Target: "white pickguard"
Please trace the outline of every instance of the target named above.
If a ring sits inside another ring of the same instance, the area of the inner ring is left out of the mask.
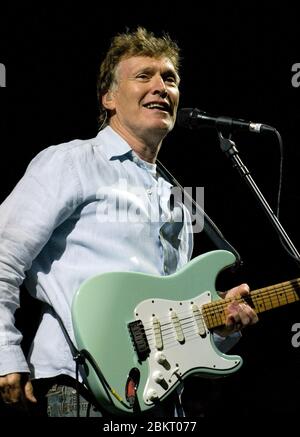
[[[197,368],[198,373],[208,374],[217,371],[227,370],[236,367],[241,361],[229,359],[215,348],[211,334],[205,325],[201,312],[201,305],[211,301],[211,292],[205,292],[191,300],[181,301],[176,301],[161,299],[150,299],[140,302],[135,309],[135,318],[141,320],[143,324],[151,352],[148,358],[149,369],[148,378],[144,388],[143,396],[145,403],[149,405],[159,399],[175,385],[187,372]],[[199,310],[195,316],[195,304]]]

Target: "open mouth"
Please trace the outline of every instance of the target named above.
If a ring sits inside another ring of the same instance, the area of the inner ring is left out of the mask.
[[[170,113],[171,114],[172,112],[169,104],[165,102],[151,102],[144,105],[143,106],[148,109],[154,109]]]

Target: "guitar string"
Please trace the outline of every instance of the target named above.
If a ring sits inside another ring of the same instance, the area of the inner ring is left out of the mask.
[[[170,349],[179,345],[177,344],[181,344],[176,338],[176,334],[174,330],[171,334],[171,336],[165,337],[163,337],[163,350]],[[189,324],[191,325],[189,330],[188,331],[186,327],[183,328],[183,332],[185,340],[186,340],[184,343],[188,341],[192,341],[194,339],[198,339],[202,337],[195,331],[194,326],[194,325]],[[149,346],[154,347],[155,349],[156,345],[155,338],[151,338],[153,339],[149,339]]]
[[[186,341],[183,343],[179,343],[175,338],[171,339],[169,339],[163,342],[163,346],[162,349],[156,348],[156,346],[155,342],[149,342],[149,346],[151,350],[157,349],[158,351],[160,350],[164,350],[165,352],[181,345],[183,346],[184,344],[192,342],[194,340],[201,339],[201,337],[194,334],[193,335],[187,336],[186,337]]]
[[[206,332],[206,325],[204,321],[204,317],[201,315],[196,316],[192,315],[186,318],[186,322],[182,323],[184,319],[180,319],[181,328],[184,329],[191,326],[196,328],[198,336],[199,331],[204,332]],[[167,323],[162,323],[160,329],[158,330],[158,334],[167,339],[167,335],[174,335],[174,330],[176,333],[176,327],[169,320],[165,322]],[[156,336],[155,329],[151,326],[151,322],[149,328],[146,327],[147,335],[151,340],[153,337],[155,342],[155,334]],[[223,322],[220,319],[219,322]]]
[[[173,333],[169,333],[172,335],[164,336],[163,337],[163,349],[165,350],[171,347],[173,347],[177,346],[180,342],[176,339],[176,335],[174,331]],[[194,338],[198,338],[199,336],[195,331],[194,329],[190,330],[184,329],[183,332],[184,337],[186,341],[189,341]],[[155,338],[150,338],[152,339],[148,339],[149,346],[154,347],[156,346]]]
[[[176,312],[181,316],[184,312],[188,316],[178,320],[180,324],[185,341],[202,338],[199,333],[198,322],[202,324],[205,334],[206,332],[204,320],[204,316],[200,313],[200,315],[190,314],[190,310]],[[287,300],[293,297],[293,302],[298,300],[298,296],[296,296],[293,287],[287,283],[284,287],[280,285],[274,290],[274,286],[264,288],[263,291],[268,294],[265,296],[256,296],[256,301],[262,301],[265,307],[266,297],[273,306],[272,299],[276,298],[280,304],[278,293],[285,291],[286,297],[285,299],[287,303],[291,303]],[[177,347],[179,342],[176,337],[176,328],[173,323],[168,317],[163,318],[164,322],[160,324],[161,327],[159,331],[162,338],[164,350]],[[144,329],[150,332],[146,336],[150,347],[156,347],[155,330],[151,324],[152,323],[148,321],[149,328]],[[222,302],[217,302],[219,307],[221,303],[222,308],[228,303]],[[253,294],[261,292],[261,290],[255,290]],[[243,303],[243,297],[237,300]],[[210,311],[214,314],[216,311]],[[210,304],[204,304],[205,306]],[[183,320],[187,320],[184,323]]]
[[[293,287],[289,286],[285,286],[284,290],[282,286],[280,290],[273,290],[273,287],[267,295],[263,296],[255,296],[255,293],[259,293],[261,290],[255,290],[251,296],[255,299],[255,303],[259,306],[264,305],[271,303],[272,306],[274,306],[274,299],[278,300],[278,303],[282,305],[290,303],[298,300],[297,297],[291,302],[291,299],[294,299],[295,295]],[[198,306],[201,315],[200,307],[205,314],[205,315],[200,318],[204,321],[205,317],[214,317],[218,316],[217,312],[224,311],[230,300],[223,299],[222,301],[216,301],[205,303],[202,305]],[[234,300],[240,304],[241,303],[245,302],[244,298],[242,297]],[[180,317],[184,313],[181,311],[177,311],[177,313]],[[277,295],[282,292],[282,289],[286,293],[282,296]],[[171,323],[167,317],[165,321]],[[164,322],[164,318],[162,320],[162,325]],[[191,315],[192,318],[197,316]],[[148,324],[151,325],[151,320]],[[284,303],[282,298],[284,296]],[[279,300],[281,297],[281,301]]]
[[[161,335],[164,339],[169,337],[173,337],[174,335],[174,330],[176,334],[176,329],[173,325],[172,322],[169,327],[158,330],[158,328],[153,328],[155,329],[149,328],[144,331],[150,331],[146,334],[148,340],[156,342],[156,334],[155,332],[157,329],[159,337]],[[195,323],[191,320],[181,324],[182,330],[186,332],[186,333],[190,332],[186,329],[194,330]],[[166,326],[166,324],[163,325]],[[197,328],[197,323],[196,326]]]
[[[163,332],[167,332],[166,331],[174,328],[174,325],[172,321],[169,320],[171,319],[165,318],[166,319],[162,318],[163,322],[160,324],[160,328],[153,328],[153,327],[151,322],[147,322],[143,325],[148,327],[145,328],[145,331],[155,331],[155,329],[158,329]],[[181,322],[185,320],[191,319],[192,322],[195,318],[194,316],[187,313],[187,317],[183,317],[180,319],[180,323]],[[184,322],[184,324],[189,323],[191,322]],[[199,317],[200,316],[197,316],[197,320]],[[149,328],[148,326],[149,324]]]
[[[265,288],[261,290],[256,290],[251,293],[249,297],[255,299],[256,303],[260,305],[267,303],[267,299],[270,300],[271,305],[275,306],[272,300],[277,299],[279,305],[284,305],[283,300],[286,301],[286,304],[294,302],[299,299],[293,287],[286,285],[285,287],[281,287],[274,291],[273,287],[269,287],[270,291]],[[205,312],[205,315],[212,315],[216,312],[215,309],[219,310],[219,309],[223,310],[230,301],[230,300],[223,299],[222,301],[215,301],[203,304],[203,308]],[[247,294],[245,297],[241,297],[237,299],[232,299],[231,301],[236,301],[242,304],[247,298]],[[262,291],[264,295],[257,295]]]
[[[202,328],[205,333],[206,327],[204,320],[204,316],[200,315],[190,315],[190,312],[185,311],[188,315],[187,317],[179,319],[180,325],[183,331],[185,331],[185,336],[187,335],[186,326],[193,328],[195,327],[199,332],[198,322],[200,323]],[[168,339],[166,332],[168,329],[170,336],[174,337],[174,329],[176,335],[176,328],[173,322],[166,318],[166,323],[161,323],[161,327],[160,331],[164,339],[165,343]],[[257,299],[263,301],[265,307],[265,298],[271,299],[275,296],[278,300],[278,291],[280,291],[284,288],[280,285],[280,290],[274,290],[270,287],[271,292],[269,292],[268,296],[261,297]],[[146,335],[150,342],[155,341],[155,331],[152,326],[148,327],[150,328],[145,328],[150,332]],[[212,315],[216,316],[214,311],[206,311],[205,317],[206,316]],[[291,287],[285,286],[285,291],[291,292]],[[182,311],[178,311],[180,316],[185,312]],[[222,308],[228,303],[222,302]],[[191,319],[188,322],[182,323],[186,318],[186,320]],[[200,334],[196,333],[195,338]],[[243,301],[242,298],[237,301]],[[151,321],[147,324],[151,325]],[[177,341],[175,337],[175,345]],[[261,290],[256,290],[257,293]],[[285,300],[289,303],[287,299]]]
[[[203,323],[204,334],[203,338],[199,333],[197,323],[195,323],[196,318],[203,321],[203,317],[198,317],[190,316],[185,318],[192,320],[185,322],[182,326],[184,337],[186,341],[190,341],[194,339],[202,339],[207,336],[205,335],[209,333]],[[164,350],[172,348],[177,347],[179,342],[176,338],[176,330],[171,321],[166,322],[168,323],[164,323],[160,326],[164,326],[171,325],[166,328],[161,329],[162,334],[163,348]],[[148,333],[147,338],[150,346],[156,348],[155,334],[154,330],[151,325],[151,327],[147,328]],[[169,330],[168,334],[165,333]],[[148,323],[151,324],[151,322]]]
[[[190,315],[189,311],[184,311],[188,316],[181,319],[179,321],[186,320],[184,323],[180,323],[181,327],[183,331],[184,337],[190,340],[192,338],[196,338],[200,335],[195,331],[195,325],[197,329],[197,320],[203,321],[202,317]],[[165,317],[166,323],[164,321],[160,326],[162,327],[159,330],[163,339],[164,346],[170,347],[173,342],[175,347],[178,343],[178,341],[176,338],[176,329],[174,326],[173,322],[166,318]],[[147,334],[147,339],[150,345],[156,344],[155,335],[155,330],[159,329],[151,326],[144,331],[150,331]],[[204,332],[206,329],[203,324]],[[146,323],[151,325],[151,322]]]
[[[295,294],[293,287],[289,285],[285,285],[285,287],[279,286],[277,290],[274,290],[274,286],[265,288],[261,290],[256,290],[252,292],[252,296],[256,302],[260,306],[270,302],[274,307],[274,299],[276,299],[280,305],[284,305],[283,299],[287,304],[299,300]],[[223,311],[230,301],[235,301],[239,303],[244,303],[245,301],[243,297],[233,300],[227,299],[229,300],[224,299],[216,301],[204,303],[198,307],[203,309],[205,313],[205,317],[213,316],[217,315],[215,313],[221,310]],[[265,291],[266,295],[260,296],[255,295],[261,292],[262,290]],[[177,314],[181,315],[183,311],[177,311]],[[267,288],[270,288],[270,291],[268,292]],[[284,293],[282,297],[280,293]],[[295,298],[295,300],[290,300]],[[151,326],[151,321],[149,323]],[[201,317],[204,319],[204,316]],[[170,319],[166,319],[166,321]]]
[[[294,287],[286,285],[283,287],[277,288],[279,289],[274,289],[274,285],[273,287],[267,287],[260,290],[255,290],[250,293],[249,297],[254,297],[258,300],[264,301],[267,298],[274,298],[272,297],[278,298],[279,294],[283,293],[283,296],[290,294],[295,295]],[[220,300],[211,302],[203,305],[210,305],[221,306],[226,305],[226,299],[222,299],[224,300]],[[240,298],[235,300],[241,301],[243,300],[243,297]],[[261,294],[259,296],[259,293],[263,293]],[[247,298],[247,295],[244,297]]]
[[[174,331],[176,334],[176,329],[171,323],[167,328],[163,328],[159,331],[158,335],[162,334],[161,335],[164,339],[169,337],[173,337],[174,335]],[[146,335],[147,335],[147,338],[156,342],[156,339],[155,330],[151,328],[148,328]],[[189,326],[193,327],[194,324],[193,321],[190,321],[190,322],[183,325],[182,328],[182,329],[186,329],[187,326]],[[167,324],[163,325],[166,326],[166,325]]]
[[[171,319],[170,321],[170,316],[165,316],[160,319],[160,329],[163,331],[165,329],[171,329],[175,326]],[[181,311],[176,313],[181,317],[179,321],[191,319],[192,320],[196,318],[196,317],[199,318],[199,316],[195,316],[191,314],[189,310],[184,310],[186,311]],[[153,332],[153,325],[152,321],[148,321],[144,323],[143,323],[145,331],[148,330],[152,330]],[[164,327],[168,327],[169,324],[169,328]],[[201,315],[200,318],[201,320]],[[203,316],[202,319],[203,321]]]

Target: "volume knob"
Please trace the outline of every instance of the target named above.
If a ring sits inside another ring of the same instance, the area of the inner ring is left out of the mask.
[[[160,384],[164,380],[164,376],[163,376],[162,372],[158,371],[155,371],[153,374],[153,379],[156,383]]]
[[[154,401],[158,399],[158,396],[156,390],[152,389],[149,389],[147,392],[147,396],[150,401]]]
[[[166,363],[167,360],[165,354],[164,354],[161,352],[157,352],[155,355],[155,357],[156,361],[160,364],[162,364]]]

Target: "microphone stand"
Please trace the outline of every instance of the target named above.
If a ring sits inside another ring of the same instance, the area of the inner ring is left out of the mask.
[[[249,171],[242,161],[238,154],[239,153],[234,142],[230,139],[224,137],[220,131],[218,131],[218,135],[221,149],[227,157],[231,159],[234,169],[235,167],[246,182],[250,187],[252,191],[256,196],[261,206],[278,233],[282,242],[282,239],[285,243],[284,247],[297,263],[299,267],[300,263],[300,256],[297,250],[291,241],[283,227],[269,205],[251,176]]]

